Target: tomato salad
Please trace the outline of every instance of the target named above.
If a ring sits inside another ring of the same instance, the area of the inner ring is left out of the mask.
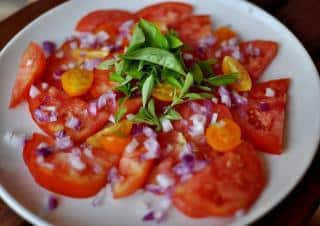
[[[24,161],[36,182],[49,191],[71,197],[84,198],[96,195],[102,189],[110,183],[114,199],[119,199],[133,194],[140,189],[163,196],[167,201],[165,210],[161,213],[150,210],[142,219],[160,221],[171,204],[186,215],[195,218],[214,216],[231,216],[240,210],[247,210],[259,196],[266,185],[267,172],[258,154],[262,152],[279,155],[283,150],[285,112],[289,79],[285,78],[259,83],[259,78],[277,54],[278,44],[272,41],[258,40],[244,41],[229,27],[213,28],[210,15],[193,15],[193,8],[190,4],[166,2],[149,6],[134,13],[122,10],[100,10],[92,12],[80,19],[75,28],[76,32],[59,47],[51,41],[44,41],[41,48],[36,42],[31,42],[23,54],[13,89],[9,107],[13,108],[27,100],[32,119],[43,130],[44,134],[35,133],[27,140],[23,150]]]

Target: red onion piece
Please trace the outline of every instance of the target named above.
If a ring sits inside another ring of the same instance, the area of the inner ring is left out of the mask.
[[[268,103],[260,103],[259,107],[261,111],[266,112],[264,111],[269,111],[270,109],[270,107]]]
[[[42,43],[42,47],[46,56],[49,56],[54,53],[54,52],[56,48],[56,44],[54,42],[50,41],[45,41]]]
[[[59,203],[58,198],[56,196],[50,195],[47,200],[46,208],[51,211],[56,209],[58,207]]]
[[[229,91],[224,87],[222,86],[221,85],[218,89],[218,93],[220,96],[221,102],[225,104],[226,106],[230,108],[231,106],[231,99]]]
[[[69,136],[65,136],[60,138],[58,136],[56,139],[56,144],[57,148],[61,149],[65,149],[69,148],[73,146],[73,143],[70,137]]]
[[[81,125],[81,121],[77,118],[73,116],[69,117],[68,117],[66,122],[65,125],[68,128],[75,130],[79,130]]]
[[[164,191],[165,190],[158,185],[156,184],[148,184],[146,185],[145,186],[145,190],[155,194],[162,194]]]
[[[86,70],[92,71],[93,70],[97,67],[95,66],[97,66],[103,61],[100,59],[87,59],[84,61],[83,68]]]
[[[102,109],[103,107],[108,106],[108,108],[114,108],[116,105],[116,94],[110,91],[106,93],[101,95],[98,99],[97,102],[97,107],[98,109]]]
[[[237,92],[234,90],[232,90],[232,95],[236,103],[240,105],[244,105],[248,103],[248,101],[246,97],[242,96]]]
[[[41,147],[36,150],[36,154],[37,156],[41,156],[45,158],[51,155],[53,151],[52,150],[50,147]]]
[[[62,75],[65,71],[66,70],[61,69],[57,69],[53,74],[53,78],[56,80],[60,80]]]
[[[98,115],[97,114],[97,106],[96,102],[90,102],[88,106],[88,110],[89,114],[93,115],[94,116]]]
[[[142,159],[145,160],[158,158],[160,155],[160,146],[158,142],[155,138],[151,137],[150,138],[149,138],[143,143],[145,148],[146,148],[147,152],[142,155]]]
[[[135,136],[142,133],[143,131],[144,125],[140,123],[141,124],[133,124],[131,132],[132,137],[133,136]]]

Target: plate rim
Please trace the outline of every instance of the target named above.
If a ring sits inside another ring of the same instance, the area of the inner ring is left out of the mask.
[[[282,201],[296,188],[308,171],[313,163],[316,155],[320,147],[320,126],[318,129],[318,139],[315,143],[314,151],[310,154],[307,160],[308,164],[305,165],[296,178],[294,183],[290,187],[286,187],[282,192],[277,195],[278,199],[271,199],[263,205],[263,208],[258,209],[254,215],[245,217],[238,221],[231,224],[232,226],[241,225],[244,223],[250,224],[260,219],[268,213]],[[300,48],[303,54],[303,57],[310,61],[310,68],[318,78],[318,83],[317,83],[319,95],[320,97],[320,80],[319,73],[309,53],[303,44],[291,30],[279,20],[264,9],[253,3],[246,0],[237,1],[235,0],[228,0],[243,5],[240,7],[252,8],[252,9],[269,18],[271,22],[289,35],[291,39],[298,43],[297,44],[296,48]],[[1,183],[0,186],[0,198],[15,212],[24,219],[29,222],[36,225],[46,225],[50,226],[51,224],[25,207],[19,202],[5,188]],[[9,42],[7,42],[0,52],[0,60],[8,48],[28,29],[48,15],[70,4],[74,1],[66,1],[56,6],[41,14],[29,23],[12,37]],[[151,3],[153,3],[164,2],[165,0],[157,1]],[[173,2],[178,0],[169,0]]]

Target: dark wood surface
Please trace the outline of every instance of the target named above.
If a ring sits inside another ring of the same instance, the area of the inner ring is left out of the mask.
[[[303,178],[292,192],[277,206],[271,211],[253,224],[253,226],[306,226],[320,203],[320,152],[319,148],[317,154],[311,166]],[[312,57],[319,71],[320,67],[320,0],[251,0],[256,4],[267,10],[285,24],[302,42]],[[46,11],[66,0],[41,0],[24,8],[0,23],[0,49],[20,30],[28,23]],[[28,226],[31,225],[17,215],[0,200],[0,226]]]

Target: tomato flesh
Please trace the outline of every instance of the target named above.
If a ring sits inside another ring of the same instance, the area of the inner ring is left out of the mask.
[[[16,106],[20,103],[27,98],[29,90],[32,84],[42,76],[46,65],[46,61],[44,53],[40,46],[36,42],[31,42],[28,46],[24,52],[20,62],[19,68],[16,76],[16,80],[13,88],[10,101],[9,108],[12,108]]]
[[[70,155],[72,155],[71,150],[63,151],[55,149],[53,145],[54,141],[52,138],[36,133],[27,142],[24,148],[23,153],[24,160],[36,182],[43,187],[53,192],[71,197],[80,198],[86,198],[95,195],[107,182],[107,172],[115,160],[110,156],[106,155],[104,151],[97,149],[92,149],[92,158],[87,158],[82,149],[77,150],[81,150],[80,155],[81,162],[86,166],[81,170],[74,169],[70,163]],[[38,146],[45,143],[52,149],[52,153],[45,157],[43,161],[39,161]],[[53,166],[51,168],[47,166]],[[98,167],[99,171],[96,170]]]
[[[176,186],[173,195],[173,205],[187,215],[192,217],[227,216],[234,214],[238,209],[247,209],[260,194],[265,184],[265,173],[261,162],[252,146],[245,142],[238,146],[234,152],[229,152],[215,159],[215,161],[202,171],[194,175],[186,182],[182,182]]]
[[[274,154],[280,154],[283,149],[283,138],[285,119],[285,110],[287,99],[287,92],[289,85],[289,79],[280,79],[256,84],[249,94],[247,105],[242,106],[232,109],[234,120],[238,123],[241,128],[244,138],[255,146],[259,150]],[[267,88],[274,90],[274,96],[269,97],[265,95]]]

